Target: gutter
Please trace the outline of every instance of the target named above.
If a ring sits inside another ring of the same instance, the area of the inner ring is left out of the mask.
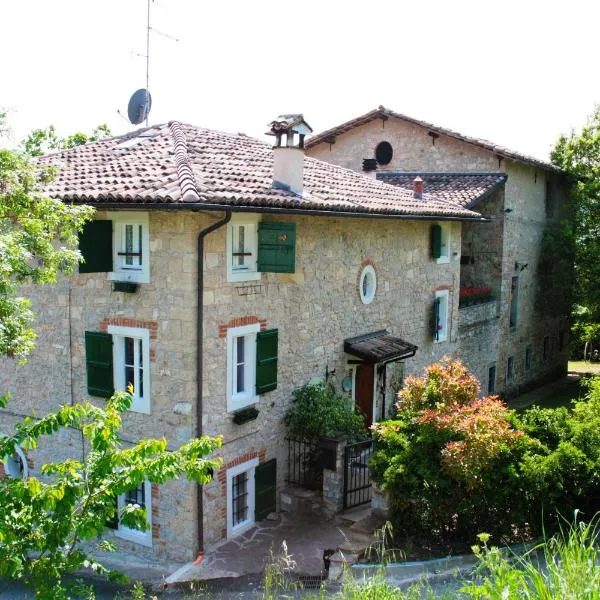
[[[230,222],[232,215],[231,210],[227,210],[223,218],[198,233],[197,258],[198,261],[197,268],[197,378],[196,434],[196,437],[201,437],[203,433],[202,421],[203,409],[203,309],[204,287],[203,279],[204,265],[204,237]],[[199,558],[204,548],[203,539],[204,539],[203,516],[203,490],[202,485],[197,483],[198,533],[198,548]]]
[[[466,217],[429,214],[431,215],[419,215],[350,211],[338,211],[318,209],[285,208],[257,206],[238,206],[222,204],[210,204],[198,202],[101,202],[91,200],[63,200],[67,202],[92,205],[98,210],[146,210],[150,209],[159,210],[215,211],[250,213],[285,214],[341,217],[390,219],[420,221],[459,221],[489,222],[491,219],[481,216]]]

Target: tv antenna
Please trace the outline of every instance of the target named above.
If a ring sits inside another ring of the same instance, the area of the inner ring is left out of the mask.
[[[150,45],[151,31],[175,42],[179,42],[178,38],[158,30],[151,26],[151,5],[155,0],[147,0],[147,16],[146,39],[146,51],[145,55],[137,54],[135,55],[146,58],[146,84],[145,88],[139,89],[131,96],[128,106],[128,116],[130,123],[136,125],[140,124],[145,120],[148,127],[148,118],[152,103],[152,99],[149,90],[150,56]]]

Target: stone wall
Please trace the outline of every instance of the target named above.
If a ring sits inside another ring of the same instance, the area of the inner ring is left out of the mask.
[[[457,350],[460,223],[452,223],[451,263],[439,265],[429,257],[429,223],[388,220],[263,215],[263,220],[295,221],[297,227],[296,270],[295,274],[263,274],[259,281],[235,283],[226,282],[226,227],[206,237],[205,265],[204,380],[203,430],[210,435],[223,435],[222,455],[226,464],[236,464],[245,456],[255,456],[262,460],[278,459],[278,488],[284,485],[287,449],[282,419],[294,389],[335,369],[333,382],[337,390],[349,369],[343,350],[343,339],[384,328],[420,346],[417,355],[406,363],[405,372],[420,372],[425,365]],[[30,290],[37,315],[38,344],[27,365],[21,366],[6,360],[0,361],[0,389],[13,393],[9,411],[0,411],[1,430],[9,430],[21,416],[44,414],[61,404],[87,399],[84,331],[103,331],[111,324],[147,327],[151,332],[151,414],[129,413],[124,416],[123,440],[126,445],[146,436],[165,437],[173,448],[195,435],[196,379],[196,245],[198,232],[217,216],[157,211],[150,213],[150,284],[142,284],[134,295],[114,291],[105,274],[77,274],[52,286]],[[226,328],[250,321],[279,330],[279,388],[260,397],[258,419],[242,425],[233,424],[226,402]],[[195,485],[181,479],[162,486],[155,494],[153,549],[118,540],[122,546],[135,547],[139,553],[178,560],[192,559],[197,551]],[[204,490],[205,545],[207,549],[221,541],[226,527],[226,493],[220,472]],[[79,432],[66,431],[32,453],[33,473],[45,462],[81,455],[84,450]],[[450,288],[450,335],[447,342],[433,343],[429,330],[434,291],[441,287]],[[358,274],[365,261],[373,261],[378,277],[376,298],[369,306],[361,303],[357,287]],[[386,408],[392,407],[388,381]],[[101,406],[103,399],[91,398]]]
[[[227,283],[225,267],[226,229],[220,229],[207,237],[206,247],[204,422],[205,432],[210,435],[223,434],[223,455],[226,462],[249,452],[265,451],[265,459],[278,458],[278,486],[284,486],[287,448],[282,418],[291,399],[292,391],[315,377],[324,378],[326,369],[335,370],[334,385],[341,393],[341,382],[350,370],[342,346],[345,338],[386,328],[420,347],[417,355],[406,362],[406,372],[420,372],[425,365],[456,350],[458,335],[458,296],[460,241],[460,223],[452,223],[451,263],[439,265],[429,257],[429,223],[381,219],[324,218],[262,215],[263,221],[283,221],[297,223],[296,272],[292,274],[263,274],[259,282]],[[225,409],[226,339],[224,331],[231,321],[245,318],[279,330],[278,389],[260,396],[258,419],[242,425],[234,424]],[[206,486],[205,519],[206,542],[210,546],[222,539],[225,528],[226,497],[218,481]],[[431,310],[434,291],[441,287],[450,288],[450,336],[447,342],[433,343],[430,333]],[[357,288],[358,273],[365,261],[373,261],[377,274],[377,293],[372,304],[362,305]],[[387,410],[393,404],[394,398],[388,393],[385,401]]]
[[[488,368],[496,364],[497,376],[497,391],[509,396],[528,386],[566,370],[568,356],[566,340],[561,348],[559,343],[560,333],[568,331],[568,316],[553,318],[536,309],[537,277],[541,239],[546,228],[556,226],[565,214],[564,206],[567,198],[567,188],[563,179],[551,171],[498,157],[492,152],[472,144],[443,135],[433,140],[427,128],[390,117],[385,121],[378,119],[336,136],[334,144],[320,143],[307,151],[310,156],[361,171],[363,158],[373,158],[377,144],[383,141],[391,143],[394,151],[392,161],[387,165],[377,167],[381,171],[463,172],[505,172],[508,176],[504,191],[497,192],[476,207],[491,220],[485,225],[465,223],[462,228],[462,253],[475,259],[473,263],[460,267],[460,286],[467,287],[490,285],[499,302],[497,319],[481,322],[474,328],[462,322],[466,313],[461,310],[460,348],[459,355],[481,379],[483,389],[487,388]],[[519,275],[518,322],[516,328],[510,328],[511,279]],[[507,361],[512,355],[516,370],[511,381],[506,381]],[[543,359],[543,339],[549,337],[549,356]],[[531,365],[529,369],[524,368],[527,348],[531,349]],[[550,207],[546,200],[547,184],[550,190]]]

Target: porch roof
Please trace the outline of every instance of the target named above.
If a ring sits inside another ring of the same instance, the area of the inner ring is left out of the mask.
[[[369,363],[385,363],[397,361],[414,356],[419,347],[391,334],[386,330],[378,331],[347,339],[344,340],[344,351]]]

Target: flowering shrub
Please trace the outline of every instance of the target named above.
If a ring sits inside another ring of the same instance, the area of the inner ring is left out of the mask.
[[[376,448],[371,464],[373,478],[380,487],[388,492],[396,532],[416,533],[427,538],[468,543],[479,531],[488,531],[498,538],[540,531],[542,516],[553,525],[557,513],[568,514],[576,508],[593,512],[600,497],[600,378],[594,385],[586,402],[576,403],[573,409],[531,409],[519,415],[508,409],[497,396],[479,397],[480,387],[477,380],[460,361],[445,357],[442,361],[426,368],[423,377],[408,377],[398,399],[396,419],[373,425]]]
[[[492,299],[493,293],[491,288],[487,286],[483,286],[479,287],[472,287],[459,289],[459,304],[462,305],[473,303],[479,303],[486,302]]]

